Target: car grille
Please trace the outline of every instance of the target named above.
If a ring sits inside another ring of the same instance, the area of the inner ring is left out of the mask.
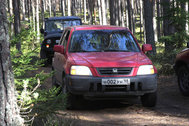
[[[97,68],[97,72],[98,71],[100,75],[129,75],[131,73],[132,69],[132,67],[126,67],[124,68]]]

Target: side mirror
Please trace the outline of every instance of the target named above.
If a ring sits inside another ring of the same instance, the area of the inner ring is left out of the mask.
[[[144,53],[148,51],[151,51],[152,49],[152,45],[150,44],[143,44],[142,46],[142,50]]]
[[[54,49],[53,47],[54,52],[58,52],[59,53],[64,54],[64,46],[60,45],[54,45]]]
[[[189,42],[187,42],[187,48],[189,48]]]
[[[44,29],[41,28],[40,30],[41,34],[44,34]]]

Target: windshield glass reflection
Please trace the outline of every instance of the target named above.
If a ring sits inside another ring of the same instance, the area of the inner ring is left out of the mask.
[[[90,30],[86,31],[75,31],[72,36],[71,41],[70,48],[70,52],[102,52],[100,51],[109,52],[139,52],[139,50],[138,46],[135,41],[132,35],[128,31],[124,30]]]
[[[66,20],[68,21],[62,20],[53,20],[51,21],[47,21],[45,25],[46,25],[46,30],[47,32],[60,31],[64,30],[64,28],[71,26],[81,25],[81,24],[80,20]]]

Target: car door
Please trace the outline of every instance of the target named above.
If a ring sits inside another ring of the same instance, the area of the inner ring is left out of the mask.
[[[56,53],[56,63],[57,61],[56,66],[56,71],[58,71],[54,74],[56,74],[56,77],[57,81],[61,83],[62,81],[62,77],[63,75],[62,74],[64,70],[66,64],[66,60],[67,58],[65,54],[66,54],[66,50],[68,39],[70,34],[70,30],[67,29],[63,35],[63,37],[61,41],[60,40],[60,45],[64,46],[64,54],[58,53]]]

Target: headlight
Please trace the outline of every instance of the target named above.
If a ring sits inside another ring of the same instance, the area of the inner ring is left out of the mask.
[[[154,74],[155,72],[154,73],[154,69],[153,65],[141,65],[138,70],[137,75],[145,75]]]
[[[92,74],[89,68],[90,67],[82,66],[72,66],[70,71],[71,75],[79,75],[92,76]]]
[[[47,44],[51,44],[51,40],[49,38],[47,41]]]

